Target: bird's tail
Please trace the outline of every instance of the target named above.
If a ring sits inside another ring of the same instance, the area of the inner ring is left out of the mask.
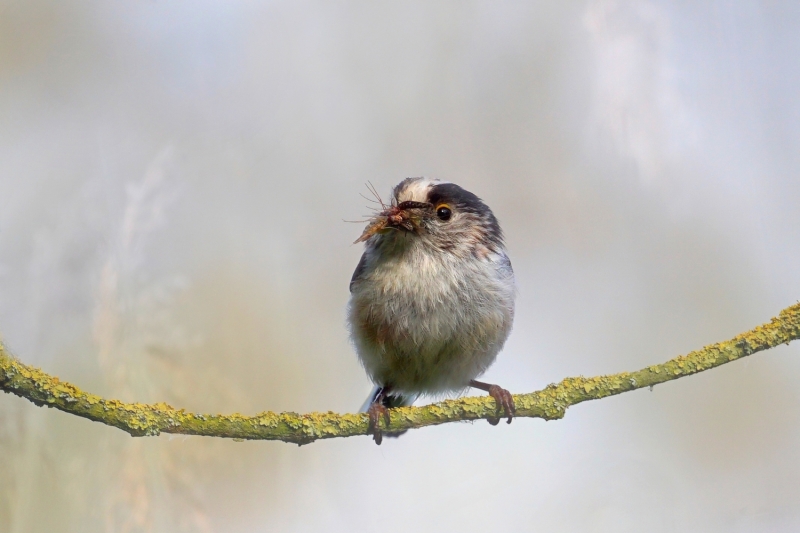
[[[387,408],[391,408],[411,406],[418,397],[418,395],[403,395],[396,393],[391,393],[384,396],[381,403]],[[361,413],[367,412],[370,406],[376,399],[381,390],[381,386],[374,386],[366,400],[361,407],[359,411]]]
[[[389,408],[403,407],[412,405],[419,395],[415,394],[409,395],[404,395],[395,393],[391,393],[384,396],[381,402],[384,407]],[[371,404],[374,403],[381,390],[381,386],[375,386],[372,390],[364,403],[358,411],[362,413],[367,412]],[[387,437],[398,437],[407,431],[401,431],[392,433],[386,432],[383,435]]]

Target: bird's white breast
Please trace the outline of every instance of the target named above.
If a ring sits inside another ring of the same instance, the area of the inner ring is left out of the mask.
[[[393,386],[396,390],[413,393],[434,393],[465,388],[470,380],[482,374],[494,360],[508,335],[512,325],[515,293],[513,273],[505,254],[493,254],[487,257],[457,257],[446,253],[430,254],[420,246],[410,246],[395,253],[367,254],[364,274],[353,286],[349,310],[351,335],[363,365],[376,384]]]

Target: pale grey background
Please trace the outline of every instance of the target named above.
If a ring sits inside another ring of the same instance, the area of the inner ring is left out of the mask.
[[[347,340],[344,309],[361,226],[343,223],[366,213],[365,184],[369,179],[384,194],[404,176],[423,175],[454,181],[484,197],[503,223],[519,283],[516,330],[486,379],[521,393],[567,377],[632,370],[731,336],[766,320],[800,298],[800,151],[800,8],[796,2],[679,2],[598,0],[586,2],[224,2],[180,1],[48,2],[27,0],[0,4],[0,332],[16,356],[98,393],[129,400],[162,401],[204,412],[355,410],[370,387]],[[785,532],[800,530],[800,348],[791,345],[671,384],[575,407],[563,421],[457,424],[417,431],[377,448],[366,436],[297,446],[164,436],[145,440],[0,394],[0,532],[578,531]]]

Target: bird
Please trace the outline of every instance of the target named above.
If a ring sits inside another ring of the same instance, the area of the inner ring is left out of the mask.
[[[412,177],[403,180],[393,188],[390,202],[385,204],[372,186],[379,205],[362,234],[354,243],[364,242],[364,251],[351,278],[347,317],[350,337],[358,357],[374,387],[362,408],[369,416],[369,432],[378,446],[382,441],[381,417],[389,427],[391,408],[410,405],[421,395],[433,396],[464,391],[471,387],[485,391],[496,400],[498,416],[489,418],[491,425],[499,423],[501,411],[510,424],[515,412],[514,400],[509,391],[497,385],[476,381],[493,363],[512,330],[516,293],[514,272],[505,247],[503,232],[492,210],[477,196],[454,183],[423,177]]]

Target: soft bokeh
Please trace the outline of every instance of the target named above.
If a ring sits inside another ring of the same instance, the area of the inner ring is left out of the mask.
[[[0,5],[0,333],[16,356],[93,392],[127,400],[160,401],[202,412],[355,411],[370,387],[347,339],[344,310],[361,226],[343,222],[365,214],[367,180],[385,194],[405,176],[424,175],[457,182],[485,199],[502,221],[520,286],[515,331],[486,379],[520,393],[568,377],[637,369],[739,333],[765,321],[800,297],[800,33],[800,5],[792,2],[545,1],[345,2],[1,1]],[[455,424],[415,431],[377,447],[366,437],[319,442],[301,448],[278,442],[235,442],[192,437],[131,438],[120,431],[0,394],[0,532],[39,532],[610,531],[794,532],[800,530],[800,347],[792,345],[670,384],[574,407],[562,421],[516,420],[512,425]]]

